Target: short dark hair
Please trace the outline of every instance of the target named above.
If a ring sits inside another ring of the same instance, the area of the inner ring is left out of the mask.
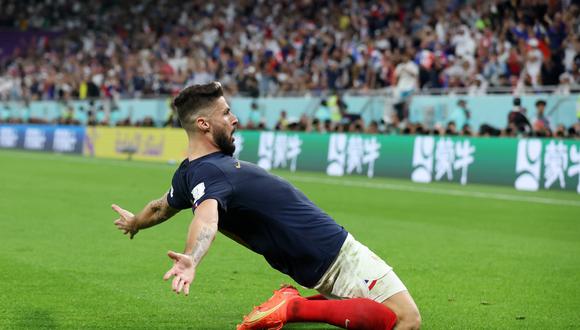
[[[174,100],[173,104],[177,111],[182,127],[186,128],[190,128],[193,123],[192,120],[202,109],[206,108],[219,98],[223,96],[223,88],[219,82],[211,82],[211,83],[200,85],[192,85],[184,88]]]
[[[546,101],[544,100],[539,100],[534,104],[537,106],[541,104],[541,105],[546,106]]]

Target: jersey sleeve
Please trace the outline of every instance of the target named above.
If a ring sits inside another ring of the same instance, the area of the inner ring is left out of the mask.
[[[189,197],[190,195],[188,192],[185,180],[181,179],[181,174],[178,169],[174,175],[172,181],[171,186],[168,192],[167,197],[167,201],[170,207],[180,210],[187,209],[192,207],[192,203]]]
[[[197,167],[189,173],[188,188],[193,204],[193,210],[204,201],[208,199],[215,199],[223,210],[227,211],[229,201],[233,192],[233,188],[226,176],[216,165],[205,163]]]

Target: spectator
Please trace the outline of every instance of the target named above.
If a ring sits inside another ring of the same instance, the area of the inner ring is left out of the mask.
[[[177,128],[181,127],[181,124],[179,120],[177,112],[173,104],[173,102],[170,102],[169,106],[171,110],[168,113],[167,119],[163,125],[165,127],[173,127]]]
[[[541,84],[547,86],[557,86],[560,82],[560,77],[564,70],[563,66],[559,60],[555,61],[552,57],[546,57],[543,61],[541,68]],[[561,64],[555,64],[559,62]]]
[[[346,114],[346,104],[342,100],[338,94],[334,93],[334,94],[328,97],[326,101],[326,105],[330,111],[330,120],[334,123],[340,123],[343,118],[344,114]]]
[[[573,138],[580,139],[580,120],[578,123],[577,121],[574,125],[569,128],[568,132],[568,136],[571,138]]]
[[[379,128],[378,122],[376,121],[371,121],[371,122],[368,126],[365,133],[370,134],[376,134],[380,133]]]
[[[545,115],[545,113],[546,101],[542,100],[538,100],[535,104],[536,110],[536,117],[534,121],[533,120],[534,126],[535,129],[536,127],[550,129],[550,124],[549,120]]]
[[[558,124],[554,132],[554,137],[560,138],[564,138],[567,137],[567,134],[565,126],[562,124]]]
[[[470,125],[467,124],[463,125],[460,135],[465,136],[473,136],[472,130]]]
[[[479,135],[479,136],[483,136],[487,137],[492,136],[500,136],[501,132],[500,130],[487,124],[483,124],[480,126]]]
[[[445,135],[452,135],[450,136],[458,135],[458,133],[456,127],[457,127],[455,122],[453,121],[449,121],[451,122],[448,122],[445,132]]]
[[[468,91],[468,95],[471,96],[477,96],[486,95],[487,93],[488,82],[486,81],[482,75],[478,74],[471,80],[469,84]]]
[[[396,90],[395,94],[398,99],[405,104],[407,103],[410,96],[414,92],[418,89],[418,81],[419,69],[417,65],[412,60],[409,51],[405,51],[402,56],[402,61],[395,67]]]
[[[258,81],[255,75],[255,70],[253,66],[250,66],[240,80],[238,88],[240,95],[255,98],[259,97],[259,90]]]
[[[483,70],[483,77],[488,81],[494,86],[498,86],[505,85],[499,78],[506,73],[505,63],[500,62],[496,54],[492,54],[489,59],[485,64]]]
[[[555,91],[554,90],[554,94],[561,95],[570,95],[572,86],[573,84],[573,75],[567,72],[563,72],[559,77],[559,83]]]
[[[251,103],[250,112],[248,119],[246,123],[245,128],[250,129],[256,129],[264,125],[264,121],[262,113],[259,108],[258,104],[255,101]]]
[[[461,99],[457,102],[457,106],[450,114],[448,123],[452,121],[455,125],[455,127],[459,127],[463,128],[464,126],[468,124],[471,114],[468,108],[467,107],[467,103],[465,100]]]
[[[315,118],[320,122],[324,122],[328,120],[331,120],[331,112],[328,106],[327,107],[327,103],[326,99],[323,99],[320,104],[314,115]]]
[[[290,123],[287,117],[287,114],[285,110],[283,110],[280,112],[280,116],[277,121],[275,126],[275,130],[282,131],[283,131],[287,130]]]
[[[541,70],[544,57],[542,53],[539,49],[539,40],[533,38],[528,41],[528,47],[526,55],[525,72],[530,76],[532,85],[534,87],[539,85],[541,81]]]
[[[513,107],[512,111],[508,115],[508,135],[512,135],[519,134],[528,135],[533,130],[530,123],[526,116],[526,109],[521,106],[521,100],[519,97],[515,97],[513,103]]]
[[[313,125],[312,120],[306,115],[308,114],[303,113],[300,117],[298,121],[298,125],[297,129],[300,131],[307,132],[311,132],[313,129]]]

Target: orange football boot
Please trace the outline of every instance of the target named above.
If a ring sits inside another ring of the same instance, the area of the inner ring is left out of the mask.
[[[242,324],[237,325],[237,330],[256,330],[260,329],[275,330],[281,329],[287,323],[287,308],[288,302],[297,299],[305,299],[300,294],[297,289],[289,285],[282,285],[280,289],[275,291],[273,296],[265,302],[259,306],[254,308],[248,315],[244,316]]]

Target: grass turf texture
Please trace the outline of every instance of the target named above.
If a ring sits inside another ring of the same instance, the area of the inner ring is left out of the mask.
[[[114,227],[110,204],[114,202],[136,212],[148,201],[163,194],[168,187],[175,165],[88,159],[79,157],[8,151],[0,151],[1,222],[0,227],[0,328],[164,328],[233,329],[242,316],[270,296],[272,290],[290,279],[271,269],[261,257],[219,235],[199,269],[189,297],[175,295],[161,278],[172,262],[164,255],[168,249],[182,250],[191,217],[191,211],[183,211],[167,223],[141,232],[131,241]],[[573,193],[546,191],[535,193],[518,192],[508,187],[448,184],[416,185],[404,180],[348,178],[349,186],[340,185],[348,179],[330,179],[322,174],[277,172],[292,182],[352,233],[391,264],[411,291],[421,310],[425,329],[529,328],[544,329],[578,328],[580,321],[580,197]],[[323,324],[298,324],[286,327],[290,329],[333,329]],[[527,199],[537,197],[553,202],[564,201],[567,205],[539,203]],[[474,198],[473,192],[485,192],[489,197],[500,193],[500,198]],[[522,201],[503,201],[501,193],[521,197]],[[447,190],[465,192],[462,196],[439,193]],[[363,187],[369,183],[386,184],[383,188]],[[410,187],[419,191],[407,191],[399,187]],[[303,295],[315,292],[301,289]],[[436,190],[421,191],[425,186]]]

